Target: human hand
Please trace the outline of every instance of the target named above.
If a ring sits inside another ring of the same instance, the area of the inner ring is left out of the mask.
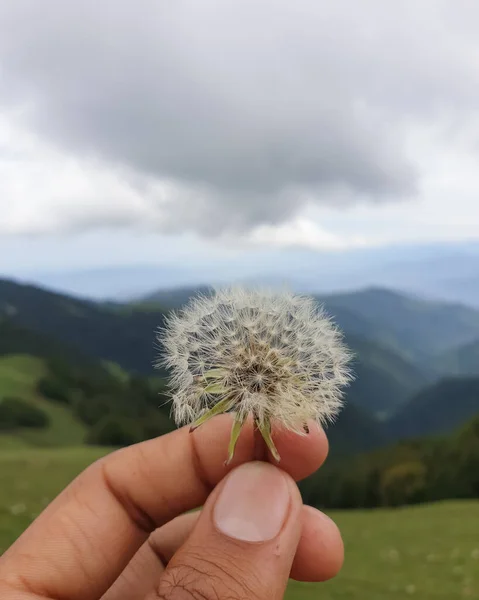
[[[289,576],[301,581],[324,581],[339,572],[343,558],[343,547],[338,529],[330,519],[314,508],[303,506],[296,483],[320,467],[326,457],[328,446],[325,434],[318,426],[311,426],[309,435],[304,437],[285,431],[276,432],[275,442],[282,458],[281,469],[265,462],[253,462],[255,450],[252,426],[247,426],[239,439],[233,463],[226,467],[224,463],[231,427],[231,417],[223,414],[191,434],[184,428],[162,437],[117,451],[91,465],[57,497],[0,559],[0,597],[4,600],[166,600],[195,599],[212,600],[241,599],[274,600],[283,598]],[[182,514],[204,504],[201,512]]]

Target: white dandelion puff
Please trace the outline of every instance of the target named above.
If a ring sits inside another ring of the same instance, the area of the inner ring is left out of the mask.
[[[235,445],[247,416],[251,414],[273,456],[279,461],[279,456],[271,437],[271,422],[303,435],[307,430],[306,424],[310,419],[322,424],[333,421],[342,406],[344,388],[352,379],[348,366],[351,356],[343,342],[341,333],[312,298],[289,294],[239,289],[220,290],[212,297],[197,296],[183,309],[168,316],[164,327],[157,336],[165,351],[157,364],[167,366],[171,373],[170,388],[174,418],[178,424],[193,423],[194,429],[213,416],[226,412],[235,412],[235,417],[229,450],[229,461],[233,456]]]

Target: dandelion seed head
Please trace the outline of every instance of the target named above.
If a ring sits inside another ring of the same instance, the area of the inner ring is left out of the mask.
[[[350,354],[343,342],[340,332],[313,299],[289,294],[239,289],[220,290],[212,297],[199,296],[191,301],[184,309],[169,316],[165,327],[158,336],[165,352],[160,362],[171,370],[170,386],[174,418],[180,424],[193,421],[224,399],[232,399],[228,409],[245,416],[251,412],[260,423],[272,420],[289,429],[301,432],[304,423],[311,419],[323,424],[334,419],[342,406],[343,390],[352,377],[349,368]]]

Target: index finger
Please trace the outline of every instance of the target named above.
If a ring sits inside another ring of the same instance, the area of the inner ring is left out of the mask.
[[[233,468],[254,458],[254,439],[252,425],[248,423],[238,442],[234,460],[228,467],[224,464],[231,428],[231,415],[223,415],[204,425],[191,435],[186,427],[165,436],[120,450],[93,464],[60,494],[0,560],[0,582],[10,590],[31,592],[45,598],[67,597],[71,600],[97,600],[112,584],[151,532],[177,515],[202,505],[215,485]],[[282,458],[281,467],[297,480],[318,469],[327,455],[327,439],[320,427],[312,427],[309,436],[302,437],[278,431],[274,439]]]

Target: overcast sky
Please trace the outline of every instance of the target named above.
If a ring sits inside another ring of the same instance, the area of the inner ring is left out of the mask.
[[[186,258],[267,246],[296,245],[332,250],[402,242],[459,241],[479,236],[479,4],[474,0],[404,0],[392,4],[383,0],[202,0],[102,0],[17,0],[0,3],[0,267],[9,271],[29,265],[60,267],[141,261],[156,255]]]

